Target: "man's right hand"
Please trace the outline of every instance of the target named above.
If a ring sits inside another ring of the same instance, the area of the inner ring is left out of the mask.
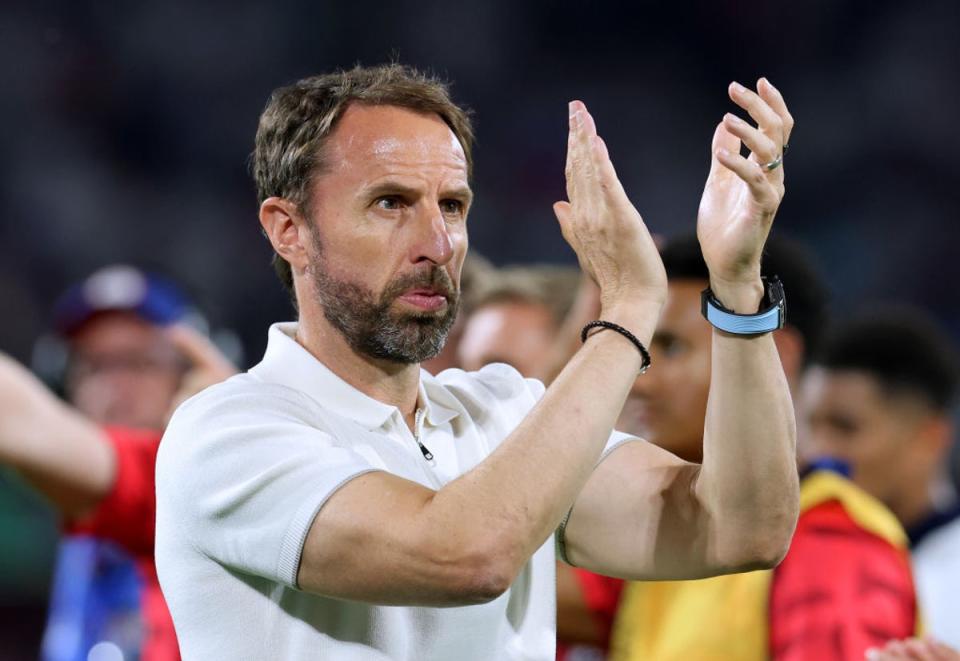
[[[569,200],[555,203],[554,208],[564,237],[576,253],[582,267],[600,286],[603,318],[620,323],[636,334],[645,343],[651,339],[660,308],[665,300],[667,285],[666,275],[656,246],[640,215],[629,200],[616,174],[605,143],[597,134],[594,120],[582,102],[574,101],[569,104],[570,120],[566,169],[567,193]]]

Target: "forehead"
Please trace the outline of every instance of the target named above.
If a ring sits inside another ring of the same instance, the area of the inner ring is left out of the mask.
[[[466,183],[467,173],[467,161],[462,147],[455,134],[437,114],[423,113],[394,106],[370,106],[353,103],[343,114],[325,146],[324,159],[329,173],[360,174],[366,178],[396,174],[429,174],[461,179]]]
[[[880,408],[884,406],[881,389],[876,380],[867,373],[853,370],[833,370],[822,367],[815,367],[810,369],[805,381],[805,391],[809,403],[834,408],[862,408],[871,407]]]
[[[158,328],[131,312],[112,311],[98,314],[93,317],[77,330],[68,340],[72,350],[79,351],[92,351],[135,347],[149,347],[162,342],[162,336]]]

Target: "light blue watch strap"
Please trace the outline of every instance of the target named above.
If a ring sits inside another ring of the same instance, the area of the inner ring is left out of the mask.
[[[763,334],[778,329],[782,326],[781,321],[781,306],[776,306],[764,312],[753,315],[737,315],[719,309],[707,300],[705,314],[708,321],[715,327],[726,332],[743,335]]]

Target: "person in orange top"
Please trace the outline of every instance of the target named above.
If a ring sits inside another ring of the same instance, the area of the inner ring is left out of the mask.
[[[775,570],[728,575],[699,581],[636,582],[626,585],[614,627],[611,652],[613,659],[702,660],[716,659],[841,660],[862,658],[866,649],[915,634],[918,622],[916,600],[904,533],[890,511],[846,478],[844,465],[823,457],[806,462],[801,473],[801,515],[788,555]],[[693,463],[703,460],[702,431],[710,382],[711,327],[701,314],[701,292],[709,282],[695,237],[673,240],[661,251],[669,280],[668,299],[653,339],[653,362],[659,367],[638,379],[618,427],[637,434]],[[800,249],[772,236],[763,259],[764,276],[779,276],[787,292],[786,327],[774,334],[787,378],[795,392],[808,358],[815,352],[824,322],[824,288]]]

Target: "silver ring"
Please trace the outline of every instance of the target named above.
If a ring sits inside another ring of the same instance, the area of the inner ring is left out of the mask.
[[[772,171],[781,166],[783,159],[783,154],[781,154],[772,161],[763,165],[763,168],[768,171]]]

